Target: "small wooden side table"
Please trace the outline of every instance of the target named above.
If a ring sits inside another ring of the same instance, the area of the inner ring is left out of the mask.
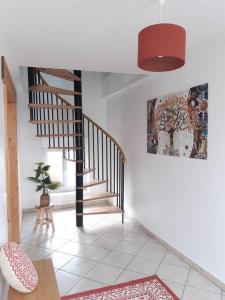
[[[41,230],[43,229],[43,225],[46,225],[47,228],[49,228],[49,224],[51,224],[53,233],[55,230],[55,228],[52,214],[52,210],[54,207],[55,206],[51,204],[48,206],[35,206],[36,210],[36,221],[34,229],[35,232],[37,229],[38,225],[40,225]]]

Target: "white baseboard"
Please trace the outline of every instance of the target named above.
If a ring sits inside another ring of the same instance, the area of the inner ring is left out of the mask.
[[[143,231],[145,232],[170,251],[174,254],[181,258],[182,260],[188,264],[194,269],[200,273],[217,286],[221,289],[225,291],[225,283],[221,281],[209,272],[195,262],[191,259],[176,249],[152,232],[137,220],[131,217],[137,224],[139,224]]]

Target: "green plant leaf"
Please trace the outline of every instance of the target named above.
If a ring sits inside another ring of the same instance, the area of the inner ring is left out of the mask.
[[[57,182],[53,182],[53,183],[47,185],[47,188],[50,190],[55,190],[61,186],[61,183]]]
[[[37,192],[43,189],[43,186],[42,185],[38,185],[36,189],[36,193]]]
[[[41,183],[41,180],[35,177],[27,177],[27,179],[35,183]]]
[[[37,167],[34,171],[35,171],[35,177],[28,177],[27,179],[37,184],[36,189],[37,192],[43,190],[44,193],[47,193],[49,188],[49,190],[54,190],[61,186],[61,183],[57,182],[52,182],[52,181],[48,172],[49,168],[50,170],[50,165],[44,165],[43,161],[38,163],[36,163]]]
[[[35,163],[36,165],[40,166],[44,165],[44,162],[39,162]]]
[[[47,185],[50,184],[52,184],[52,182],[49,175],[48,177],[47,175],[47,177],[43,179],[43,183]]]
[[[44,171],[48,171],[50,169],[50,165],[46,165],[41,169]]]

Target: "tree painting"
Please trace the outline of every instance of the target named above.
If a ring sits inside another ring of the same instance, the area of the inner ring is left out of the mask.
[[[156,153],[162,154],[160,151],[160,145],[164,147],[163,154],[174,156],[188,156],[194,158],[206,159],[207,155],[208,111],[208,84],[195,87],[180,93],[174,94],[148,101],[148,122],[147,126],[148,142],[147,148],[149,153],[158,154]],[[176,143],[179,147],[175,148],[174,142],[176,138]],[[162,140],[164,136],[165,141]]]

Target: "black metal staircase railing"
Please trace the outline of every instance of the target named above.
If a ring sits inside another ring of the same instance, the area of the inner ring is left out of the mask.
[[[85,145],[86,160],[84,163],[84,168],[93,168],[93,178],[99,180],[106,180],[106,192],[112,193],[116,195],[117,200],[116,205],[124,211],[124,169],[125,157],[120,147],[114,139],[102,128],[90,118],[87,115],[83,114],[83,123],[84,133],[83,133],[86,138],[86,147]]]
[[[68,102],[59,94],[59,90],[49,86],[39,70],[35,68],[28,68],[29,101],[30,117],[30,122],[36,125],[36,136],[48,139],[48,147],[51,149],[58,149],[62,150],[64,159],[70,160],[76,162],[76,204],[77,226],[83,226],[83,215],[92,213],[86,213],[83,206],[84,202],[108,199],[115,199],[114,209],[104,210],[100,210],[96,213],[122,213],[122,221],[124,221],[124,169],[125,157],[121,148],[114,138],[110,135],[94,121],[82,112],[82,94],[81,71],[74,71],[74,77],[78,79],[74,81],[73,93],[74,97],[73,103]],[[93,175],[93,181],[88,186],[92,186],[105,183],[105,193],[84,199],[83,190],[87,185],[84,176],[91,172]],[[66,89],[61,91],[66,94]],[[68,91],[71,95],[72,91]]]

